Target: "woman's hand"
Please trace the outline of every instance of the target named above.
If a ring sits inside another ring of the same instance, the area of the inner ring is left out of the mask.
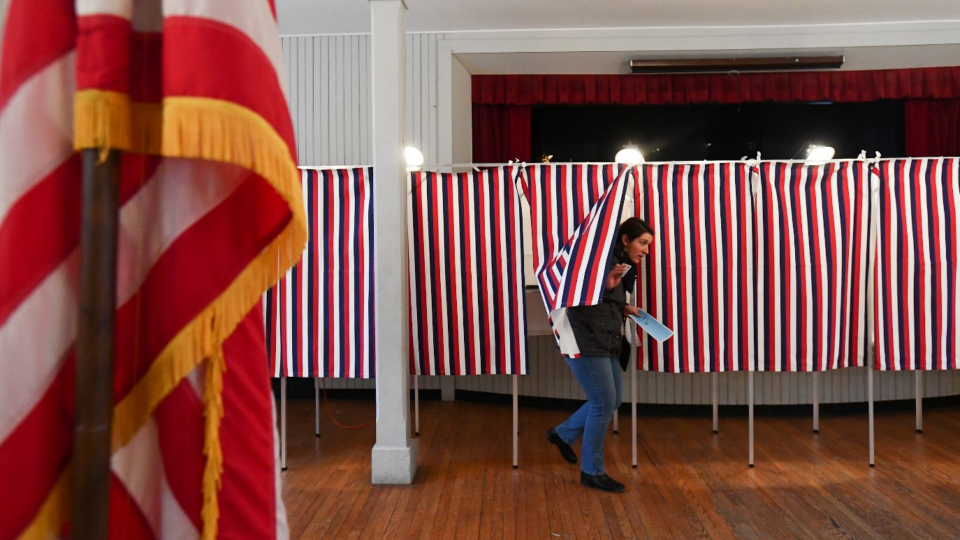
[[[637,306],[627,305],[623,308],[622,313],[624,317],[631,316],[629,315],[639,316],[639,309]]]
[[[617,264],[608,275],[605,282],[605,286],[607,290],[615,288],[621,281],[623,276],[629,269],[631,265],[623,264]]]

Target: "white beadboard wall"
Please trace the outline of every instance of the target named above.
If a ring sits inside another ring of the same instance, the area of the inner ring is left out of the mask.
[[[370,89],[373,79],[370,69],[370,34],[347,35],[281,36],[283,54],[287,70],[290,110],[294,125],[300,166],[370,165],[372,161],[372,118]],[[437,58],[439,34],[407,34],[406,39],[406,143],[421,150],[427,163],[439,163],[438,81]]]
[[[290,110],[294,125],[300,166],[370,165],[372,159],[370,88],[373,81],[370,71],[369,34],[345,35],[285,36],[281,38],[288,79]],[[426,163],[440,162],[438,50],[445,34],[421,33],[406,35],[406,143],[422,150]],[[528,341],[530,374],[519,378],[520,395],[553,398],[586,399],[560,355],[551,336],[531,336]],[[710,374],[679,375],[640,372],[637,400],[642,403],[673,404],[711,404]],[[758,373],[754,376],[756,404],[803,404],[812,402],[812,374]],[[866,402],[866,374],[863,367],[822,373],[820,384],[820,403]],[[915,376],[913,372],[886,373],[874,372],[875,400],[911,399],[915,397]],[[960,372],[926,372],[924,376],[924,396],[935,397],[960,394]],[[726,404],[747,404],[747,373],[719,374],[719,403]],[[510,376],[457,377],[456,389],[506,394],[513,392]],[[333,389],[373,389],[373,380],[327,379],[327,387]],[[421,377],[420,389],[440,389],[439,377]],[[630,383],[625,380],[624,396],[629,401]]]

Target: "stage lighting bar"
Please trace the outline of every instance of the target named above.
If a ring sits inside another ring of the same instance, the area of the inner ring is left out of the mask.
[[[723,72],[771,71],[804,70],[837,69],[843,65],[844,58],[841,54],[832,56],[778,57],[716,58],[682,59],[634,59],[629,61],[630,74],[704,73]]]

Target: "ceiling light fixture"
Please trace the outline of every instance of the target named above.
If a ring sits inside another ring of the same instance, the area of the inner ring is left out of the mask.
[[[632,165],[642,163],[645,161],[640,151],[636,147],[628,146],[618,152],[615,157],[615,162],[625,164]]]
[[[417,149],[408,145],[404,150],[404,155],[407,166],[407,171],[418,171],[424,162],[424,155]]]
[[[808,148],[806,161],[813,162],[823,162],[831,160],[835,154],[835,148],[828,146],[813,145]]]

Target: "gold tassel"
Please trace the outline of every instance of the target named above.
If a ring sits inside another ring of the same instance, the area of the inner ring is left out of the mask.
[[[201,514],[202,540],[213,540],[217,537],[219,514],[218,494],[221,487],[221,478],[223,470],[223,457],[219,431],[222,418],[224,414],[222,397],[223,387],[223,376],[226,366],[222,348],[218,347],[216,353],[207,360],[205,368],[204,399],[204,453],[206,460],[202,483],[202,493],[203,501]]]

